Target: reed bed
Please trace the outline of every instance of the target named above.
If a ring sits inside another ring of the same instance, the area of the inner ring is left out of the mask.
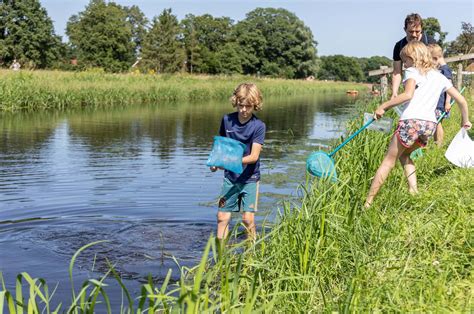
[[[344,92],[349,89],[355,89],[361,91],[367,90],[367,87],[361,84],[334,82],[291,80],[262,78],[243,76],[215,76],[175,75],[125,74],[108,74],[98,71],[72,72],[48,71],[26,71],[16,72],[0,70],[0,111],[51,109],[63,109],[75,107],[83,107],[112,106],[134,104],[146,104],[164,102],[201,101],[211,99],[228,99],[236,86],[240,83],[250,81],[257,83],[265,96],[288,96],[312,93]]]
[[[372,131],[364,131],[335,156],[339,180],[337,184],[308,177],[299,190],[301,198],[299,204],[285,203],[276,222],[265,223],[256,242],[235,241],[239,231],[235,228],[229,243],[221,253],[211,237],[203,253],[201,263],[193,268],[182,268],[180,282],[170,283],[169,274],[162,285],[156,285],[151,281],[143,286],[141,295],[133,298],[123,286],[128,302],[121,312],[127,313],[186,312],[190,313],[213,312],[285,312],[472,312],[474,304],[473,299],[472,236],[474,214],[474,170],[454,167],[443,157],[445,150],[430,144],[422,157],[416,160],[420,194],[411,197],[407,192],[406,181],[399,165],[393,171],[370,209],[363,209],[363,203],[372,178],[384,155],[389,139],[388,135]],[[37,310],[52,311],[36,289],[46,289],[46,284],[38,279],[33,285],[30,279],[30,299],[26,301],[20,290],[22,285],[18,283],[16,292],[4,290],[0,293],[0,313],[3,306],[8,306],[12,314],[18,308],[27,309],[42,304]],[[101,279],[83,284],[85,288],[75,295],[76,304],[71,309],[73,313],[93,312],[97,300],[107,305],[106,289],[101,286]],[[459,128],[459,111],[454,107],[453,117],[445,122],[446,140],[450,141]],[[362,123],[362,117],[349,123],[349,131],[357,129]],[[120,278],[111,269],[111,273],[120,283]],[[39,301],[31,300],[31,290]],[[375,107],[375,102],[370,102],[369,109]]]

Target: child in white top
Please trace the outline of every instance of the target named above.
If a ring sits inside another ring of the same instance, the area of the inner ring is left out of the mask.
[[[403,93],[380,105],[375,112],[374,118],[378,119],[389,109],[406,102],[407,106],[400,118],[398,127],[390,143],[386,154],[374,177],[365,204],[365,208],[369,208],[378,192],[399,158],[408,181],[409,191],[412,195],[418,193],[415,170],[415,166],[410,157],[412,151],[427,144],[427,140],[433,135],[436,128],[436,121],[435,110],[441,93],[446,92],[455,99],[461,109],[462,121],[461,126],[468,129],[472,126],[469,120],[467,103],[463,96],[453,87],[451,82],[434,68],[429,50],[422,42],[412,41],[407,44],[401,52],[401,57],[407,68],[404,81],[405,88]]]

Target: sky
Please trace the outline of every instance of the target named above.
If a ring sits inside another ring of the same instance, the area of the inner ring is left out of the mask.
[[[138,0],[115,0],[118,4],[126,6],[137,5],[150,20],[161,13],[165,8],[171,8],[173,13],[181,20],[188,14],[200,15],[208,13],[215,17],[229,17],[236,22],[244,19],[247,13],[258,7],[284,8],[292,12],[306,24],[312,31],[314,39],[318,42],[317,46],[318,56],[341,54],[347,56],[361,57],[380,56],[392,57],[394,43],[405,36],[403,29],[405,17],[411,13],[419,13],[423,18],[436,17],[440,23],[442,32],[448,32],[446,41],[453,41],[461,33],[461,22],[467,22],[473,24],[474,8],[474,0],[400,0],[396,1],[384,0],[331,0],[295,0],[291,1],[274,0],[270,1],[252,0]],[[65,29],[69,17],[84,10],[90,0],[39,0],[54,23],[56,34],[65,37]]]

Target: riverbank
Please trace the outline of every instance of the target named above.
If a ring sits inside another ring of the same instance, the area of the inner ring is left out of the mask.
[[[317,311],[357,312],[362,311],[399,312],[468,312],[473,309],[472,231],[474,216],[474,170],[455,167],[444,158],[446,146],[439,150],[432,142],[416,163],[420,194],[411,197],[407,192],[406,181],[398,164],[369,210],[364,209],[363,204],[372,178],[384,155],[390,136],[367,130],[351,142],[335,156],[340,183],[336,185],[309,178],[304,189],[301,207],[286,203],[279,221],[270,232],[264,234],[242,254],[241,247],[229,251],[225,258],[213,260],[212,266],[196,268],[188,276],[191,280],[182,290],[181,304],[201,310],[212,308],[241,311],[248,309],[289,313]],[[452,118],[444,122],[448,144],[459,129],[460,111],[454,106]],[[356,130],[362,123],[362,119],[351,122],[348,130]],[[472,105],[472,89],[466,98]],[[374,102],[369,107],[376,107]]]
[[[184,75],[110,74],[92,71],[80,72],[38,71],[24,71],[16,72],[0,69],[0,111],[55,109],[65,109],[74,107],[115,106],[133,104],[149,104],[161,102],[216,100],[227,100],[235,87],[240,83],[247,81],[255,82],[262,91],[264,97],[277,96],[289,96],[314,93],[344,92],[348,90],[366,91],[367,87],[363,84],[340,82],[308,81],[261,78],[242,76],[206,76]]]
[[[133,304],[135,310],[161,309],[188,312],[215,311],[316,312],[376,312],[469,312],[473,306],[472,279],[472,222],[474,218],[474,170],[453,167],[444,157],[445,148],[439,149],[431,143],[421,158],[416,161],[420,194],[413,197],[407,194],[406,181],[398,164],[370,209],[365,211],[363,204],[371,179],[382,159],[389,140],[389,135],[366,130],[335,155],[340,184],[323,183],[311,177],[300,189],[301,200],[299,206],[289,201],[284,203],[278,221],[260,228],[260,234],[256,243],[241,242],[242,237],[235,232],[224,255],[218,258],[213,240],[206,247],[201,264],[192,269],[182,268],[178,286],[173,281],[177,273],[170,274],[164,281],[151,281],[143,286],[140,295],[124,293],[124,305]],[[77,308],[94,311],[95,301],[108,302],[107,289],[101,277],[87,280],[83,293],[76,292]],[[448,143],[459,129],[459,111],[455,105],[452,118],[444,123]],[[11,295],[0,291],[0,303],[18,298],[18,293],[11,290]],[[362,125],[361,118],[350,122],[349,133]],[[376,104],[359,103],[362,111],[371,111]],[[37,280],[35,292],[44,290],[44,285]],[[472,90],[466,93],[469,103],[473,101]],[[44,306],[37,295],[36,303],[40,309]],[[27,291],[29,284],[23,279],[23,291]],[[60,310],[71,309],[69,303]],[[150,237],[154,243],[158,243],[157,237]],[[395,119],[393,111],[387,114]],[[157,254],[151,248],[150,255]],[[304,166],[296,171],[304,171]]]

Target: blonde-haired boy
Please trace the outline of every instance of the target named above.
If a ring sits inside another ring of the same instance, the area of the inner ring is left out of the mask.
[[[255,84],[251,83],[242,83],[235,89],[231,98],[232,105],[238,111],[226,115],[222,118],[219,135],[224,137],[228,137],[241,142],[246,146],[242,160],[244,170],[240,175],[225,169],[224,180],[219,200],[217,218],[217,239],[221,240],[226,238],[228,234],[228,228],[230,221],[232,212],[243,211],[242,219],[247,231],[248,237],[254,239],[256,235],[256,231],[254,214],[257,210],[259,181],[260,181],[260,153],[264,142],[266,126],[263,122],[254,115],[254,112],[261,110],[263,102],[261,93]],[[209,167],[212,172],[216,171],[217,167]]]
[[[451,108],[450,102],[451,98],[445,91],[440,96],[435,112],[438,120],[442,116],[445,111],[447,113],[444,117],[437,125],[436,131],[434,135],[434,139],[438,146],[441,147],[443,143],[444,134],[444,130],[441,123],[443,119],[449,117],[449,112]],[[444,58],[442,49],[439,45],[435,44],[429,44],[428,48],[431,54],[432,59],[438,69],[448,80],[452,81],[452,72],[446,62]]]

